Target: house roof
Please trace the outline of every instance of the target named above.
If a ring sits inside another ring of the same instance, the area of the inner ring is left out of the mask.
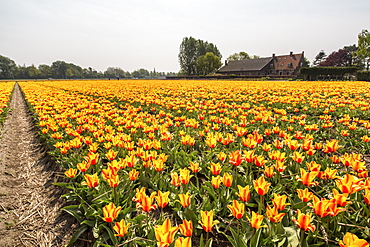
[[[274,69],[279,70],[294,69],[298,67],[300,62],[303,55],[304,54],[291,54],[289,55],[275,56],[274,63]]]
[[[258,71],[260,70],[268,64],[272,59],[272,57],[268,57],[266,58],[250,59],[240,60],[230,61],[218,71],[221,72],[231,72],[236,71],[234,72],[241,71]]]

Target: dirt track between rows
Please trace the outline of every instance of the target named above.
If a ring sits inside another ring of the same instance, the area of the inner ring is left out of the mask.
[[[60,197],[62,193],[60,188],[51,184],[61,178],[61,174],[56,167],[48,155],[43,145],[41,145],[32,118],[20,89],[16,84],[12,97],[7,118],[1,129],[0,140],[0,247],[27,246],[64,246],[70,238],[74,222],[72,218],[59,210],[66,202]]]

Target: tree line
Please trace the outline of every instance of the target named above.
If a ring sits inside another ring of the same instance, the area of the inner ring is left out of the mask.
[[[23,65],[24,66],[18,65],[10,58],[0,55],[0,79],[75,79],[89,79],[112,78],[154,78],[177,75],[177,73],[171,72],[156,72],[154,68],[153,72],[142,68],[131,72],[125,71],[118,67],[108,67],[104,72],[98,71],[90,67],[86,68],[70,63],[63,61],[55,61],[50,65],[42,64],[37,67],[33,64],[29,66]]]

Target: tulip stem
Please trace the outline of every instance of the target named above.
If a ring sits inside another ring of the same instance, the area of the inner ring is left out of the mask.
[[[258,208],[258,214],[262,214],[262,209],[264,202],[263,197],[264,196],[260,195],[260,204]]]
[[[300,246],[303,246],[303,244],[305,232],[303,229],[300,229]]]

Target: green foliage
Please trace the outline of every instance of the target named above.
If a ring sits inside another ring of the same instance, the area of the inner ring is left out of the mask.
[[[14,61],[7,57],[5,57],[0,55],[0,79],[13,79],[15,75],[17,67]]]
[[[358,36],[358,49],[356,53],[359,57],[365,61],[366,65],[366,70],[369,70],[370,60],[370,34],[368,30],[362,30],[362,31]]]
[[[370,81],[370,71],[358,71],[357,74],[357,80],[362,81]]]
[[[356,73],[357,69],[356,67],[302,67],[300,70],[300,75],[302,75],[307,79],[315,80],[318,79],[318,76],[326,76],[330,78],[333,77],[338,77],[342,78],[345,74],[352,74]]]
[[[201,56],[197,59],[196,66],[197,70],[199,75],[205,75],[210,74],[215,72],[220,68],[222,64],[219,57],[214,54],[211,52],[207,52],[206,54]]]
[[[201,71],[198,71],[199,65],[197,67],[198,60],[201,56],[205,55],[210,52],[212,53],[220,59],[222,58],[221,54],[215,45],[199,39],[197,40],[192,37],[185,37],[182,42],[180,46],[180,51],[178,56],[181,70],[181,74],[188,75],[200,75],[204,73],[202,65],[201,67]]]

